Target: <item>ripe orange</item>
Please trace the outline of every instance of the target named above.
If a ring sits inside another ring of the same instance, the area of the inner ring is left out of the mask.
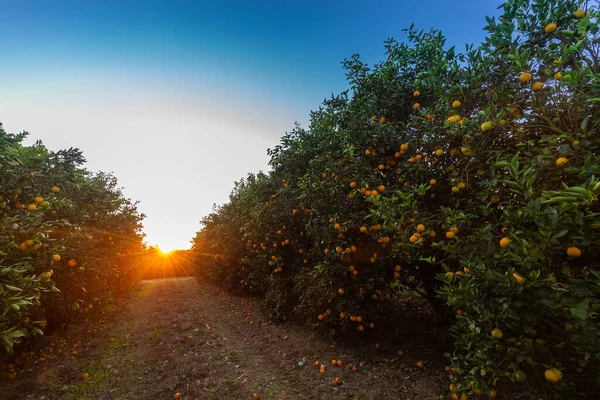
[[[485,132],[493,129],[493,123],[491,121],[487,121],[483,123],[482,122],[481,128],[482,132]]]
[[[423,361],[419,361],[416,363],[417,367],[422,368],[424,367]]]
[[[402,151],[406,151],[408,149],[408,145],[406,144],[402,144],[400,147],[400,148]]]
[[[337,366],[341,366],[343,365],[343,361],[341,360],[337,360],[336,362]]]
[[[576,247],[569,247],[567,250],[567,254],[572,257],[580,257],[582,253],[580,249]]]
[[[511,242],[511,239],[507,237],[505,237],[500,240],[500,246],[503,248],[508,248]]]
[[[532,80],[532,74],[527,72],[523,72],[519,77],[519,79],[521,83],[526,83]]]
[[[379,123],[385,123],[386,121],[385,117],[381,117],[379,121],[381,122]]]
[[[518,274],[517,273],[513,273],[512,275],[515,279],[520,286],[522,283],[523,278]]]
[[[413,108],[416,109],[420,108],[420,104],[418,103],[414,103]]]
[[[537,81],[533,83],[531,87],[532,91],[540,91],[543,87],[543,83],[541,81]]]
[[[586,11],[582,9],[577,9],[574,14],[575,18],[579,19],[583,18],[586,14]]]
[[[452,123],[453,122],[457,122],[461,120],[462,118],[458,115],[454,115],[450,116],[447,120],[447,121]]]
[[[74,259],[72,259],[68,261],[68,266],[71,267],[75,267],[77,264],[76,260]]]
[[[449,388],[450,392],[455,393],[459,392],[458,391],[458,389],[457,385],[452,383],[452,384],[449,385]]]
[[[36,204],[37,202],[38,204],[43,202],[45,200],[40,196],[36,196],[34,200],[35,200]]]
[[[355,188],[357,187],[357,183],[355,182],[351,182],[350,186],[351,188]]]
[[[27,210],[32,211],[36,210],[37,207],[36,204],[32,203],[33,204],[29,204],[27,207]]]
[[[317,318],[318,318],[319,321],[322,321],[324,318],[323,314],[319,314]]]
[[[463,189],[465,189],[466,185],[465,183],[461,182],[458,184],[458,188],[462,190]]]
[[[417,90],[416,89],[413,93],[414,98],[415,97],[419,97],[420,96],[420,92]]]
[[[383,185],[379,185],[378,188],[377,188],[380,193],[384,192],[385,190],[385,186]]]
[[[564,157],[561,157],[556,160],[556,165],[559,167],[566,165],[568,163],[568,159]]]
[[[554,23],[550,23],[545,26],[544,31],[547,34],[554,32],[557,28],[557,25]]]
[[[452,104],[452,108],[458,109],[456,108],[459,108],[461,106],[461,102],[458,100],[454,100]]]
[[[423,224],[418,224],[416,229],[417,229],[418,232],[421,232],[425,231],[426,228],[425,227]]]
[[[446,232],[446,238],[449,239],[453,239],[455,237],[455,233],[451,231],[447,231],[449,232]]]
[[[342,295],[344,294],[344,290],[343,288],[339,288],[338,291],[339,294]]]
[[[550,368],[545,371],[545,376],[548,381],[555,383],[561,380],[563,376],[561,371],[559,369],[555,368]]]
[[[89,378],[89,374],[85,373],[84,374],[83,373],[81,377],[83,381],[84,380],[85,380]]]
[[[489,397],[492,398],[496,398],[497,396],[497,392],[495,390],[491,390],[489,394]]]
[[[56,193],[58,193],[60,190],[58,186],[52,186],[51,188],[51,192]]]
[[[439,157],[441,157],[444,153],[445,152],[441,149],[439,149],[435,151],[435,155]]]
[[[338,223],[337,222],[334,226],[334,229],[339,230],[341,227],[342,226]]]
[[[496,328],[491,332],[492,337],[494,337],[496,339],[501,339],[503,337],[503,333],[500,329]]]

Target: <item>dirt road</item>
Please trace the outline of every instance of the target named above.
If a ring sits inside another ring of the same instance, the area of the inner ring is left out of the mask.
[[[255,392],[263,399],[437,399],[444,390],[439,363],[426,361],[424,368],[417,367],[415,362],[427,356],[406,348],[402,358],[396,355],[398,349],[387,344],[377,351],[368,344],[357,346],[334,345],[314,335],[310,330],[290,323],[272,324],[260,314],[253,299],[229,295],[211,286],[198,283],[193,277],[142,281],[134,297],[108,314],[104,320],[91,322],[84,326],[74,326],[50,339],[51,349],[57,360],[37,360],[29,376],[27,361],[20,366],[26,372],[15,381],[0,380],[0,399],[172,399],[179,392],[182,399],[251,399]],[[323,374],[314,363],[317,359],[327,365]],[[330,361],[340,359],[344,366],[333,366]],[[352,372],[349,363],[356,365],[356,372]],[[331,383],[338,376],[342,384]]]

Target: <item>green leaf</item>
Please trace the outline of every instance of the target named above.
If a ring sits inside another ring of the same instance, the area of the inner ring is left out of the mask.
[[[587,317],[587,311],[584,309],[572,307],[569,310],[572,316],[581,320],[585,320]]]

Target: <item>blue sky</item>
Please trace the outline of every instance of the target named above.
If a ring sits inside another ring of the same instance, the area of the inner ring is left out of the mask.
[[[32,140],[41,138],[49,148],[78,147],[84,151],[90,169],[115,172],[129,197],[141,201],[140,209],[149,216],[145,223],[148,244],[157,244],[166,249],[187,248],[202,216],[210,212],[213,204],[226,202],[234,180],[267,167],[266,149],[277,144],[279,138],[298,121],[306,125],[310,110],[318,108],[322,99],[347,88],[340,61],[356,52],[372,65],[384,57],[383,43],[388,37],[404,40],[401,30],[413,23],[420,29],[440,28],[448,39],[448,44],[464,50],[464,43],[480,43],[484,37],[485,15],[498,15],[498,0],[419,1],[231,1],[35,0],[0,0],[0,120],[8,131],[29,130]]]

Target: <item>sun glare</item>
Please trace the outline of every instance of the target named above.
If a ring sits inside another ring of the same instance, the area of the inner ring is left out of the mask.
[[[170,254],[173,250],[166,249],[164,248],[158,247],[158,253],[163,256],[166,256]]]

